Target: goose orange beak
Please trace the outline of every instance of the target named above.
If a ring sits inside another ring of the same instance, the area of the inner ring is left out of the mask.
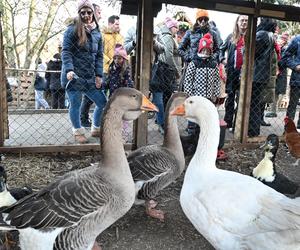
[[[158,112],[159,111],[157,107],[151,102],[149,100],[146,96],[143,96],[141,109],[145,111],[154,111]]]
[[[176,107],[171,111],[171,115],[184,116],[185,114],[185,106],[186,105],[182,104]]]

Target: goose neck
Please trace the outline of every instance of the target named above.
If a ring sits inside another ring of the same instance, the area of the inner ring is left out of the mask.
[[[123,123],[122,119],[123,113],[116,109],[112,108],[107,111],[107,112],[103,118],[102,128],[101,135],[101,149],[103,162],[106,163],[103,165],[113,165],[108,163],[113,163],[114,166],[121,166],[123,162],[127,162],[123,145],[122,134],[122,123]]]
[[[169,115],[165,122],[165,132],[163,146],[164,147],[168,148],[173,153],[175,157],[178,161],[183,170],[185,163],[184,154],[182,146],[180,139],[179,129],[178,128],[177,121],[177,117],[175,116]]]
[[[215,122],[210,119],[206,119],[208,120],[203,120],[199,123],[200,125],[200,132],[197,149],[192,160],[196,161],[201,167],[216,167],[215,164],[216,160],[219,141],[220,129],[218,120],[217,118]]]

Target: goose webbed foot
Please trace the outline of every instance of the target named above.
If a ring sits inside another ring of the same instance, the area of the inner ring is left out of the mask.
[[[96,241],[95,241],[93,246],[91,250],[102,250],[102,249]]]
[[[158,219],[163,222],[164,220],[164,212],[161,210],[155,209],[155,208],[157,205],[159,203],[153,200],[149,200],[148,202],[147,200],[145,204],[146,208],[146,214],[147,214],[151,217]]]

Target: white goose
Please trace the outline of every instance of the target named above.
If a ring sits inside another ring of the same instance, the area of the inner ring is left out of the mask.
[[[81,170],[70,172],[60,178],[38,192],[26,197],[4,211],[9,214],[6,220],[10,227],[19,229],[21,250],[83,250],[92,248],[97,236],[104,230],[125,214],[133,205],[135,197],[135,188],[123,146],[121,133],[122,129],[122,119],[131,120],[135,119],[145,110],[157,111],[156,107],[139,91],[129,88],[120,88],[113,94],[105,108],[102,121],[101,146],[102,157],[100,163]]]
[[[291,250],[300,249],[300,199],[290,199],[252,177],[229,171],[218,169],[215,164],[220,130],[217,109],[210,101],[202,97],[194,96],[187,99],[184,104],[176,108],[171,114],[184,116],[189,120],[199,124],[201,131],[196,152],[189,165],[186,172],[180,196],[180,201],[183,211],[195,227],[216,249],[229,250],[256,249],[254,250],[279,249]]]

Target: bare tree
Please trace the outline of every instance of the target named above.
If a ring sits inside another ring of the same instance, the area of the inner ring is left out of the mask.
[[[0,4],[0,8],[3,13],[3,32],[5,43],[5,55],[10,65],[20,67],[29,68],[35,58],[39,57],[47,41],[56,35],[62,32],[64,28],[64,26],[60,20],[57,20],[57,14],[60,8],[65,6],[65,3],[75,1],[73,0],[50,0],[46,1],[30,0],[29,1],[23,0],[3,0]],[[55,23],[60,22],[60,25],[54,25]],[[24,59],[21,59],[20,54],[22,54]]]

